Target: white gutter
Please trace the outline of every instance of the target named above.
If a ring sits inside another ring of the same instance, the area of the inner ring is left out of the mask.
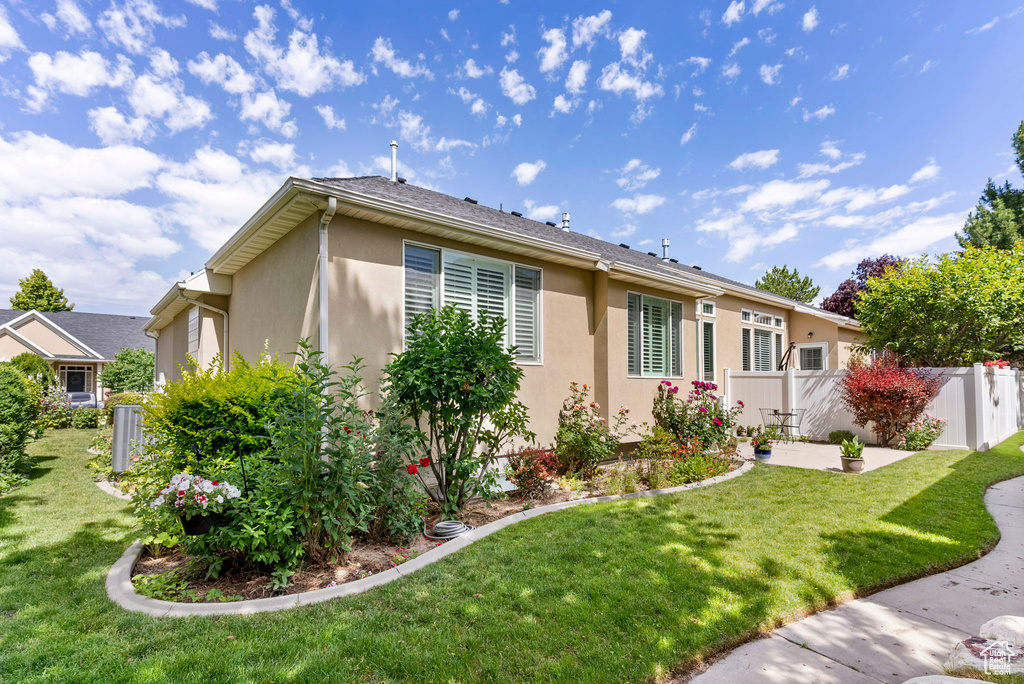
[[[331,195],[328,199],[328,204],[320,219],[318,235],[319,240],[318,261],[318,296],[319,312],[318,335],[318,346],[322,354],[321,360],[324,365],[329,365],[329,294],[328,261],[328,227],[337,210],[337,198]]]
[[[229,335],[229,317],[228,312],[208,304],[187,297],[184,293],[184,283],[179,283],[179,289],[178,293],[181,298],[190,303],[201,308],[220,314],[223,318],[223,326],[224,348],[222,351],[222,362],[225,370],[230,370],[231,357]]]

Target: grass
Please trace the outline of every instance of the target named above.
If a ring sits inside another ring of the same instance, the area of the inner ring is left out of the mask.
[[[29,484],[0,499],[0,681],[7,682],[477,682],[641,682],[727,649],[762,630],[845,597],[970,561],[998,540],[998,531],[981,500],[987,484],[1024,473],[1023,432],[990,452],[925,452],[860,476],[760,465],[736,480],[676,495],[576,507],[509,527],[413,575],[362,595],[278,613],[238,617],[151,618],[117,608],[105,598],[104,575],[134,536],[128,506],[95,488],[85,467],[90,431],[54,431],[32,448],[41,461]]]

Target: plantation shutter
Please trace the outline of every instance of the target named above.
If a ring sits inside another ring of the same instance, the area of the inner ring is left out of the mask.
[[[781,334],[775,334],[775,370],[781,370],[782,360],[783,355],[782,338]]]
[[[477,317],[485,315],[489,318],[500,317],[508,321],[507,303],[509,291],[508,280],[508,269],[499,265],[481,264],[476,264],[476,313]]]
[[[629,293],[627,297],[627,371],[628,375],[641,375],[641,363],[640,359],[641,337],[640,333],[641,327],[641,299],[640,295]]]
[[[446,256],[444,272],[444,305],[454,305],[475,317],[476,313],[474,303],[474,271],[471,260],[463,258]]]
[[[754,330],[754,371],[772,371],[771,332],[760,330]]]
[[[514,343],[517,347],[516,356],[517,360],[535,362],[540,361],[540,271],[515,266],[514,297]]]
[[[421,314],[436,308],[437,304],[439,277],[439,251],[412,245],[405,245],[405,291],[404,295],[405,315],[405,326],[408,327],[414,316]]]
[[[800,370],[824,370],[823,356],[821,347],[809,347],[800,349]]]
[[[666,377],[669,373],[669,321],[670,315],[667,301],[643,296],[642,303],[642,342],[643,374],[658,377]]]
[[[714,381],[715,375],[714,342],[714,324],[710,322],[702,322],[702,357],[703,377],[704,381]]]
[[[752,370],[751,335],[751,329],[742,329],[742,371],[748,371]]]
[[[683,376],[682,365],[682,317],[683,315],[682,304],[677,302],[670,303],[671,313],[670,337],[671,349],[671,375],[678,377]]]

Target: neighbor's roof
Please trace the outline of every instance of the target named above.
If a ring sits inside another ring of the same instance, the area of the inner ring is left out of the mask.
[[[155,341],[143,333],[143,327],[148,318],[144,316],[131,316],[70,311],[38,313],[40,315],[98,353],[102,359],[111,360],[122,348],[143,348],[151,351],[155,350]],[[26,311],[0,309],[0,327],[27,313]],[[94,357],[83,355],[82,360],[88,360]]]
[[[436,213],[489,225],[528,236],[599,254],[610,261],[629,263],[646,269],[659,270],[665,268],[680,271],[688,276],[710,280],[732,289],[742,290],[761,297],[767,296],[806,308],[809,313],[844,318],[820,308],[763,291],[741,282],[729,279],[690,265],[662,260],[659,256],[628,248],[580,233],[574,230],[564,231],[559,224],[554,226],[524,217],[403,182],[396,183],[382,176],[364,176],[348,178],[312,178],[317,182],[335,186],[432,211]],[[683,252],[684,246],[678,244],[673,248],[677,254]],[[846,319],[851,324],[855,323],[852,319]]]

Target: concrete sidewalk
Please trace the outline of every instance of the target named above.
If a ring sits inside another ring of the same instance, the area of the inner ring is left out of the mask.
[[[997,548],[980,559],[963,567],[892,588],[784,626],[767,637],[742,646],[689,681],[693,684],[741,684],[768,683],[791,684],[899,684],[912,677],[944,673],[941,666],[957,642],[975,634],[986,621],[1004,614],[1024,615],[1024,476],[991,487],[985,495],[986,505],[1003,534]]]

